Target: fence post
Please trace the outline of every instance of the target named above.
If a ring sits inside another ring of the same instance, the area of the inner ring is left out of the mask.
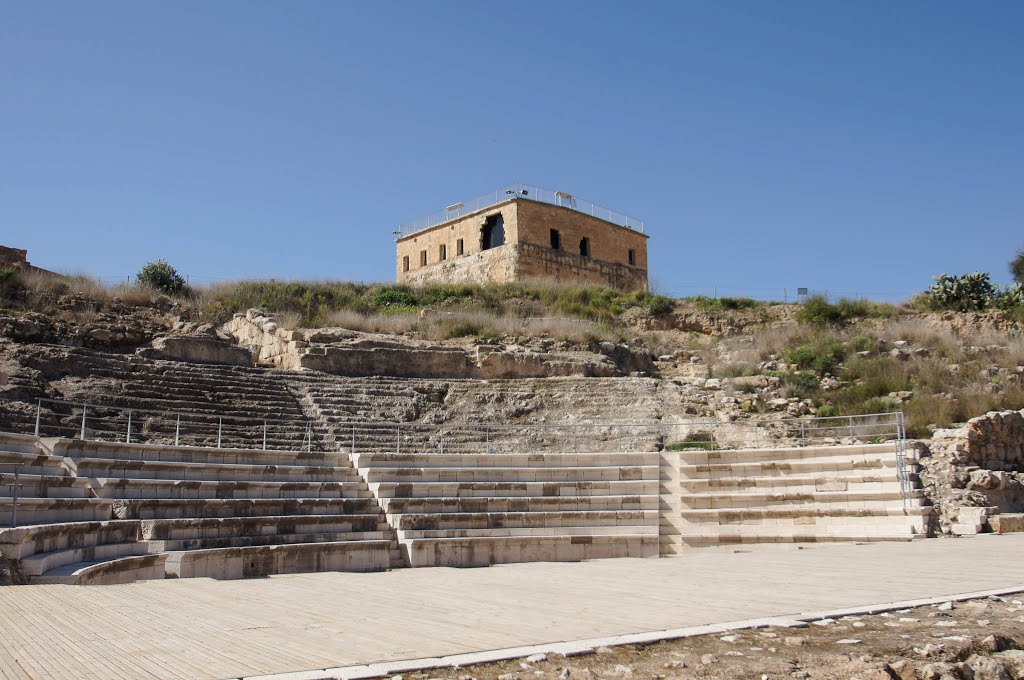
[[[307,421],[307,431],[308,437],[307,452],[311,454],[312,448],[312,425],[311,421]]]
[[[222,417],[218,417],[218,427],[217,448],[221,448],[222,438]]]
[[[356,429],[355,424],[352,425],[351,442],[351,454],[355,455],[356,451]]]
[[[84,441],[86,438],[86,415],[87,405],[83,402],[83,413],[82,417],[80,438]]]
[[[267,446],[267,422],[265,419],[263,422],[263,450],[266,450]]]
[[[850,437],[853,438],[854,436],[854,421],[853,416],[849,416],[849,425]]]
[[[400,454],[401,450],[401,437],[400,424],[396,424],[396,454]]]
[[[41,412],[41,399],[37,399],[37,410],[35,424],[35,430],[34,434],[38,437],[40,434]]]
[[[132,416],[132,412],[130,409],[128,412],[128,418],[126,438],[126,444],[131,444],[131,432]]]
[[[175,446],[179,446],[180,436],[180,413],[176,417],[175,445]]]
[[[18,494],[18,490],[20,474],[20,465],[15,465],[15,483],[13,488],[12,509],[12,526],[17,528],[17,514]]]

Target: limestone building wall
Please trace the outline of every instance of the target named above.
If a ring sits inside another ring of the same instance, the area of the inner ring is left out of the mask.
[[[504,238],[506,244],[514,243],[518,238],[516,201],[510,201],[481,210],[431,228],[398,239],[396,267],[398,281],[404,283],[416,283],[422,280],[438,281],[443,280],[424,277],[424,270],[441,265],[445,271],[486,269],[485,263],[479,261],[475,264],[463,263],[453,264],[457,259],[481,253],[481,230],[488,218],[500,214],[503,220]],[[463,252],[459,255],[459,243],[461,239]],[[485,278],[475,282],[484,282],[488,280],[503,280]],[[439,270],[436,274],[443,277],[443,273]],[[422,263],[425,254],[426,266]]]
[[[571,209],[533,201],[512,200],[398,239],[396,268],[398,282],[413,285],[432,283],[501,283],[532,280],[553,280],[565,283],[587,283],[627,290],[647,289],[647,236]],[[481,248],[481,231],[487,219],[500,213],[504,221],[504,245],[486,249]]]

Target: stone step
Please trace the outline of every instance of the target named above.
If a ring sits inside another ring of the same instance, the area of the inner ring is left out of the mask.
[[[657,557],[659,553],[658,536],[611,535],[603,536],[564,536],[553,536],[462,538],[434,538],[412,539],[407,543],[411,567],[432,566],[465,567],[477,567],[503,563],[546,561],[578,561],[588,559],[625,557]]]
[[[314,533],[307,533],[220,537],[215,537],[149,541],[149,551],[154,552],[169,552],[282,545],[288,544],[349,542],[364,541],[388,541],[387,531],[382,530],[361,532],[349,531]]]
[[[328,515],[297,515],[211,518],[190,518],[145,520],[141,522],[141,538],[150,541],[178,541],[246,537],[267,537],[304,534],[316,535],[328,533],[359,533],[385,531],[388,526],[381,512],[372,514]]]
[[[353,463],[361,469],[408,468],[542,468],[548,467],[561,468],[608,467],[624,466],[657,468],[659,464],[659,454],[655,452],[641,453],[566,453],[562,452],[540,453],[470,453],[466,454],[402,453],[357,453],[352,456]]]
[[[149,479],[192,481],[215,481],[308,482],[338,482],[361,483],[361,479],[353,468],[307,467],[303,466],[226,464],[115,460],[88,458],[76,458],[76,462],[79,476],[91,477]]]
[[[704,450],[678,451],[680,463],[693,466],[717,464],[749,464],[763,462],[797,461],[812,459],[816,460],[840,458],[862,459],[866,460],[892,457],[896,455],[894,442],[881,444],[868,444],[833,446],[744,449],[731,449],[711,451]],[[909,449],[908,455],[912,453]]]
[[[463,498],[380,498],[379,501],[389,515],[413,513],[423,514],[438,513],[515,513],[554,512],[658,510],[659,506],[659,496],[652,494],[631,496],[575,496],[519,497],[500,496]]]
[[[94,478],[88,481],[97,497],[128,500],[137,499],[322,499],[367,498],[372,496],[363,485],[353,482],[333,482],[187,481],[163,479],[110,478]]]
[[[20,453],[33,455],[43,453],[40,449],[37,438],[31,435],[20,434],[4,432],[0,432],[0,450],[10,453]]]
[[[219,579],[256,578],[277,574],[334,571],[379,571],[389,569],[391,562],[391,542],[387,540],[360,540],[245,547],[219,548],[167,553],[166,570],[168,578],[205,577]]]
[[[374,498],[329,499],[299,498],[293,499],[275,498],[271,499],[159,499],[106,501],[112,505],[114,515],[121,519],[140,519],[144,520],[196,518],[227,518],[320,515],[352,515],[375,514],[381,512]]]
[[[437,482],[407,483],[381,482],[371,483],[370,488],[378,498],[467,498],[500,496],[507,497],[550,497],[554,496],[569,497],[609,496],[614,497],[657,494],[658,482],[651,480],[629,481],[569,481],[552,482],[497,481],[491,482]]]
[[[89,441],[62,439],[55,442],[53,448],[55,453],[74,458],[98,458],[118,460],[136,460],[193,463],[262,465],[290,465],[306,467],[352,467],[347,455],[339,453],[309,452],[302,450],[269,450],[238,448],[207,448],[191,446],[179,446],[148,444],[128,444],[116,442]]]
[[[20,500],[27,498],[87,498],[92,496],[87,480],[61,475],[20,473],[16,476],[13,472],[0,472],[0,497],[12,498],[16,494]]]
[[[680,496],[680,505],[682,509],[724,509],[733,508],[737,509],[767,507],[796,504],[824,504],[847,505],[851,507],[877,507],[900,506],[904,500],[898,491],[872,491],[864,492],[848,491],[844,492],[808,492],[804,493],[770,492],[696,494],[688,494]],[[913,505],[923,505],[923,494],[919,491],[914,491],[908,501]]]
[[[659,529],[657,525],[648,526],[638,525],[613,525],[611,526],[598,526],[576,527],[570,526],[548,527],[518,527],[475,529],[458,529],[454,528],[411,530],[401,530],[397,532],[399,540],[403,543],[414,539],[435,538],[541,537],[558,536],[659,536]]]
[[[766,477],[779,477],[791,475],[810,475],[843,473],[847,472],[874,473],[893,473],[897,468],[897,461],[895,456],[883,458],[866,458],[836,457],[803,459],[795,461],[765,461],[749,463],[729,463],[706,465],[683,465],[678,468],[681,478],[707,479],[712,478],[747,477],[755,478]],[[916,459],[906,459],[905,468],[917,468]]]
[[[658,467],[595,466],[591,467],[522,467],[504,468],[492,467],[476,468],[472,467],[430,468],[367,468],[364,474],[368,483],[385,482],[421,484],[431,482],[565,482],[658,480]]]
[[[134,542],[140,538],[140,523],[135,521],[107,521],[61,522],[33,525],[22,525],[16,528],[0,529],[0,553],[9,559],[21,559],[37,554],[76,548],[85,548],[101,544]]]
[[[166,554],[149,554],[80,562],[67,564],[49,571],[42,575],[31,579],[32,583],[45,584],[88,585],[106,585],[123,584],[143,580],[165,578],[164,562],[168,558]]]
[[[21,559],[20,565],[25,574],[31,577],[44,575],[60,567],[67,565],[85,562],[97,562],[108,561],[119,557],[145,555],[149,553],[146,542],[128,542],[99,544],[81,547],[74,547],[48,552],[34,554]]]
[[[17,502],[17,518],[19,526],[61,522],[96,521],[108,520],[112,518],[113,501],[109,499],[89,498],[28,498],[18,497]],[[10,526],[13,520],[13,498],[0,496],[0,526]]]
[[[474,529],[526,527],[595,526],[612,526],[657,525],[660,513],[656,510],[631,510],[609,511],[593,511],[535,512],[501,512],[491,513],[479,512],[425,513],[397,514],[392,518],[398,530],[415,530],[441,528]]]
[[[695,532],[685,533],[677,537],[677,544],[694,547],[721,545],[779,543],[850,542],[868,542],[890,540],[912,540],[924,537],[924,534],[915,532],[912,527],[887,527],[845,525],[839,526],[783,527],[745,527],[725,532]]]
[[[879,492],[900,492],[901,485],[894,475],[889,477],[853,478],[843,479],[823,476],[816,478],[795,477],[789,478],[772,478],[752,480],[744,479],[736,479],[734,484],[702,484],[696,481],[685,480],[679,484],[679,492],[685,495],[714,496],[719,494],[752,493],[772,493],[803,494],[821,492],[845,492],[856,493]]]
[[[63,465],[63,458],[59,456],[52,456],[42,452],[17,452],[0,450],[0,474],[5,473],[13,476],[16,465],[19,474],[29,474],[49,476],[69,476],[71,472]]]
[[[706,524],[728,526],[741,524],[745,526],[766,525],[818,524],[881,523],[900,523],[907,524],[924,522],[931,512],[931,508],[927,506],[907,507],[860,508],[848,507],[825,507],[812,505],[769,508],[758,508],[739,510],[720,509],[698,510],[683,510],[680,514],[683,524],[700,525]]]

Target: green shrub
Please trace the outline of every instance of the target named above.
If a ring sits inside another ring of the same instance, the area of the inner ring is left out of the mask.
[[[890,317],[894,312],[894,308],[890,305],[862,300],[841,299],[835,304],[829,303],[826,297],[821,295],[809,297],[802,305],[795,316],[798,322],[821,326],[832,324],[842,324],[858,318],[881,317]]]
[[[719,449],[718,445],[713,442],[713,433],[705,431],[690,433],[680,441],[669,444],[664,449],[670,451],[701,450],[706,450],[713,451]]]
[[[821,406],[817,408],[816,413],[817,416],[823,418],[828,418],[837,416],[838,414],[836,407],[830,404],[826,404]]]
[[[410,290],[394,287],[396,288],[384,288],[380,290],[373,296],[372,301],[373,306],[379,309],[390,307],[415,307],[419,304],[416,297]]]
[[[764,306],[768,303],[744,297],[719,297],[713,298],[705,296],[693,296],[687,300],[699,307],[702,311],[709,312],[724,310],[735,310],[750,309]]]
[[[0,285],[4,285],[11,281],[13,281],[19,269],[17,266],[12,265],[0,267]]]
[[[1024,247],[1022,247],[1016,254],[1014,258],[1009,264],[1009,270],[1015,282],[1024,286]]]
[[[988,273],[975,272],[958,276],[950,276],[944,273],[934,278],[935,282],[924,295],[924,302],[933,309],[942,310],[954,310],[963,312],[972,311],[982,311],[988,308],[993,301],[997,288],[992,283]]]
[[[788,351],[786,355],[787,363],[796,364],[800,370],[810,370],[819,374],[832,373],[845,356],[845,349],[843,344],[833,338],[826,337],[816,339],[809,343],[798,346]]]
[[[147,263],[136,274],[137,283],[171,295],[179,294],[185,289],[185,280],[174,267],[161,258]]]
[[[813,375],[801,373],[787,375],[784,380],[786,386],[790,387],[796,396],[805,397],[812,395],[820,390],[820,383],[818,378]]]

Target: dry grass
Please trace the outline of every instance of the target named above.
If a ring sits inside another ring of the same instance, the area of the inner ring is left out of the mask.
[[[116,298],[125,304],[135,306],[150,306],[162,295],[151,288],[134,284],[121,283],[113,285],[108,285],[92,277],[80,273],[60,274],[53,274],[37,270],[24,270],[17,273],[16,279],[19,284],[30,292],[33,303],[43,303],[48,299],[64,295],[81,295],[84,299],[101,304],[111,304]]]
[[[364,314],[348,310],[338,310],[328,315],[327,320],[328,325],[362,332],[396,334],[415,332],[427,339],[436,340],[470,337],[493,339],[504,337],[547,337],[555,339],[583,342],[616,335],[599,325],[579,319],[553,317],[545,318],[523,318],[502,316],[482,311],[465,311],[446,313],[437,313],[423,317],[416,314],[403,313],[389,314]]]
[[[415,330],[419,319],[417,314],[393,314],[389,315],[373,314],[363,314],[352,310],[342,309],[330,313],[327,317],[327,325],[361,332],[372,333],[401,334]]]

